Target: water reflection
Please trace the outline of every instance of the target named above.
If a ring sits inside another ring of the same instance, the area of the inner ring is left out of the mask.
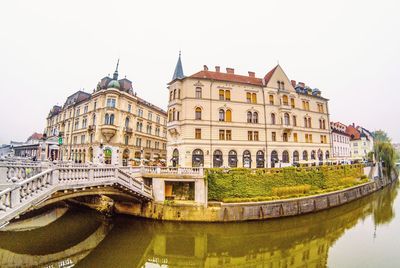
[[[73,261],[79,267],[156,267],[160,266],[177,267],[326,267],[330,248],[342,237],[346,237],[346,231],[369,218],[376,225],[388,225],[396,216],[394,203],[397,196],[397,185],[393,185],[375,194],[341,207],[315,214],[283,219],[260,222],[215,224],[156,222],[136,219],[131,217],[118,216],[113,219],[113,228],[106,220],[87,214],[92,212],[78,212],[70,213],[47,227],[32,231],[26,232],[26,236],[8,233],[0,235],[0,267],[7,267],[4,263],[9,259],[1,252],[5,251],[17,254],[51,256],[64,249],[65,253],[59,260],[64,260],[72,248],[81,247],[81,256]],[[105,226],[90,245],[81,243],[98,231],[101,226]],[[76,217],[73,221],[67,217]],[[8,267],[13,267],[8,261]],[[45,246],[51,244],[55,246]]]

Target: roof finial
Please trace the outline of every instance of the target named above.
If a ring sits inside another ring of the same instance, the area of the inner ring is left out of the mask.
[[[181,50],[179,50],[179,59],[181,56]]]
[[[113,75],[113,79],[116,80],[118,79],[118,73],[119,61],[119,57],[118,59],[115,71]]]

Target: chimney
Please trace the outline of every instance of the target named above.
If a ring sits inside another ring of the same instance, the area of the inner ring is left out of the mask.
[[[296,87],[296,81],[295,80],[291,80],[291,83],[293,87]]]
[[[249,77],[255,77],[255,72],[249,71],[248,72]]]
[[[204,71],[208,71],[208,69],[207,65],[204,65],[203,67]]]
[[[228,74],[234,74],[234,69],[232,68],[228,68],[227,66],[226,71]]]
[[[220,71],[220,66],[215,66],[215,71],[219,73]]]

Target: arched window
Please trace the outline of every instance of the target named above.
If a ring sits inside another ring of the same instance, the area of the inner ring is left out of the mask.
[[[293,98],[291,98],[291,107],[294,108],[295,108],[295,99]]]
[[[283,95],[283,99],[282,97],[283,101],[283,105],[289,105],[288,98],[288,96],[287,95]]]
[[[196,87],[195,92],[195,96],[197,99],[201,99],[202,97],[202,88],[200,87]]]
[[[325,159],[328,160],[330,156],[330,155],[329,151],[326,151],[325,155]]]
[[[243,153],[243,167],[247,168],[251,168],[251,155],[250,151],[246,150]]]
[[[195,110],[195,119],[197,120],[201,120],[202,118],[202,111],[200,107],[197,107]]]
[[[173,99],[176,99],[176,89],[174,89],[173,94]]]
[[[92,125],[96,125],[96,114],[93,114],[92,121]]]
[[[222,109],[220,109],[219,112],[219,121],[225,121],[225,111]]]
[[[272,113],[271,116],[271,124],[274,125],[276,124],[276,117],[274,113]]]
[[[270,105],[274,105],[274,96],[273,95],[269,95],[269,101]]]
[[[221,167],[223,164],[223,156],[221,151],[219,150],[215,150],[213,156],[213,166],[216,167]]]
[[[228,157],[228,163],[229,167],[237,167],[237,155],[236,151],[232,150],[230,152],[229,150]]]
[[[202,167],[204,164],[204,155],[202,150],[200,149],[195,149],[192,154],[192,167]]]
[[[109,125],[109,115],[107,112],[105,115],[105,119],[104,124]]]
[[[264,152],[260,150],[258,152],[257,150],[256,159],[256,167],[259,168],[264,168],[265,164]]]
[[[286,151],[283,151],[282,156],[282,162],[285,163],[289,163],[289,155],[288,151],[284,150]]]
[[[257,103],[257,94],[256,93],[252,93],[251,100],[252,98],[252,103]]]
[[[321,149],[319,149],[318,152],[318,159],[319,161],[323,161],[323,153]]]
[[[172,120],[172,111],[170,108],[168,115],[168,121],[171,122]]]
[[[315,160],[316,158],[316,153],[313,149],[311,152],[311,160]]]
[[[172,155],[172,159],[171,159],[173,167],[177,167],[179,164],[179,153],[178,149],[175,148],[173,151]]]
[[[279,161],[277,150],[276,152],[275,150],[271,152],[271,167],[274,168],[276,163],[280,162]]]
[[[125,127],[128,128],[129,126],[130,121],[129,117],[126,117],[125,122]]]
[[[114,114],[111,114],[110,117],[110,125],[114,125]]]
[[[229,108],[227,111],[226,109],[226,120],[224,121],[228,122],[231,122],[232,120],[232,112]]]
[[[308,122],[307,117],[304,117],[304,127],[307,128],[308,126]]]
[[[299,152],[298,151],[294,151],[293,154],[293,163],[298,163],[299,161]]]
[[[312,128],[311,119],[311,117],[309,117],[308,120],[308,127],[311,128]]]
[[[284,123],[286,126],[290,125],[290,117],[288,113],[285,113],[284,116]]]
[[[174,108],[173,107],[172,116],[173,121],[175,121],[176,117],[176,109]]]
[[[323,123],[323,129],[326,129],[326,122],[324,118]]]
[[[293,126],[297,126],[297,117],[293,115],[292,119],[293,123]]]
[[[173,97],[173,91],[170,91],[170,101],[172,101]]]
[[[308,161],[308,152],[307,151],[303,151],[303,159],[304,161]]]
[[[259,113],[255,112],[253,114],[253,123],[258,123],[258,114]]]
[[[252,114],[249,110],[247,113],[247,123],[251,123],[252,121]]]
[[[181,91],[182,90],[178,89],[178,99],[180,99]]]

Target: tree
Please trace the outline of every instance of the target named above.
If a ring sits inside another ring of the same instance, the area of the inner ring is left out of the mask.
[[[377,130],[373,132],[372,131],[373,138],[374,136],[374,141],[377,142],[386,142],[390,143],[391,141],[390,137],[388,135],[385,131],[381,130]]]
[[[395,170],[396,152],[393,146],[390,142],[383,142],[377,141],[375,142],[374,143],[374,148],[375,154],[377,161],[383,161],[383,164],[386,171],[387,176],[391,177],[392,171],[394,171]]]

